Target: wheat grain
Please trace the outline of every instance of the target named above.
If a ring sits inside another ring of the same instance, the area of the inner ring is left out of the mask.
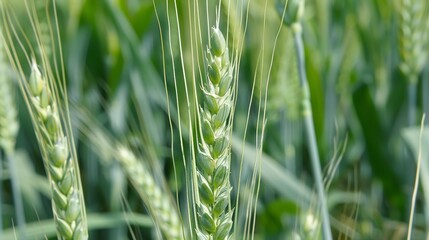
[[[229,180],[230,164],[230,134],[231,128],[229,120],[233,106],[231,85],[233,77],[233,68],[230,61],[224,37],[218,27],[213,27],[211,33],[211,45],[206,54],[207,71],[207,75],[204,80],[202,88],[204,99],[204,103],[200,108],[200,121],[202,137],[199,147],[199,156],[196,163],[199,198],[198,209],[198,217],[199,229],[197,229],[197,233],[200,239],[228,239],[230,230],[232,226],[232,217],[233,211],[227,208],[229,204],[231,188]]]

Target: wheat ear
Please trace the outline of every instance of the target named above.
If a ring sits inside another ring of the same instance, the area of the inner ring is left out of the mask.
[[[96,149],[104,149],[107,151],[97,151],[101,160],[107,161],[114,160],[118,162],[129,180],[147,207],[155,225],[159,227],[164,237],[169,240],[184,239],[183,234],[183,224],[178,211],[168,191],[164,188],[160,187],[154,178],[154,172],[149,169],[141,157],[133,152],[131,148],[125,144],[122,144],[117,141],[84,110],[73,106],[76,110],[75,116],[80,120],[76,122],[80,128],[81,133],[87,136],[90,145]]]
[[[409,81],[413,83],[417,82],[418,75],[422,69],[426,56],[424,49],[427,43],[426,42],[427,19],[428,13],[425,13],[426,8],[424,0],[401,0],[400,3],[399,13],[400,19],[399,41],[401,61],[400,70],[407,76]]]
[[[427,56],[424,50],[427,45],[427,31],[428,15],[425,0],[400,0],[399,16],[400,20],[399,39],[399,49],[401,60],[400,68],[401,70],[407,78],[408,82],[408,119],[409,125],[413,125],[416,123],[416,119],[417,89],[418,76],[424,65]]]
[[[226,209],[229,205],[231,188],[229,180],[231,150],[230,141],[230,116],[233,105],[231,85],[233,77],[233,68],[230,62],[224,36],[218,28],[214,27],[211,32],[211,45],[206,54],[207,75],[203,81],[202,87],[204,102],[200,108],[200,122],[202,139],[199,145],[199,152],[196,164],[197,168],[197,176],[199,198],[198,209],[198,226],[197,233],[200,239],[228,239],[230,230],[232,226],[232,210]]]
[[[38,130],[39,134],[37,134],[40,147],[43,151],[43,156],[50,181],[50,185],[52,190],[52,202],[57,230],[62,239],[70,240],[87,239],[87,228],[84,216],[85,212],[84,207],[83,198],[80,191],[80,179],[76,173],[78,165],[76,166],[68,139],[65,135],[60,120],[60,115],[57,103],[54,99],[52,94],[53,92],[49,84],[42,75],[34,61],[31,74],[28,85],[30,94],[29,101],[34,114],[33,119],[33,123]]]
[[[183,239],[183,237],[181,221],[175,208],[171,203],[170,198],[166,196],[156,183],[151,174],[141,161],[139,161],[132,151],[128,148],[124,146],[118,145],[116,153],[116,157],[119,162],[142,199],[144,199],[150,209],[149,209],[154,220],[159,226],[167,240],[176,240]]]

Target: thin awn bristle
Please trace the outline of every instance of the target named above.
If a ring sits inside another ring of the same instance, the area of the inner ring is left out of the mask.
[[[206,54],[207,74],[202,87],[204,103],[200,108],[200,122],[202,138],[198,149],[199,155],[196,161],[199,201],[197,209],[198,215],[198,226],[197,233],[200,239],[228,239],[233,222],[232,217],[233,211],[229,209],[231,187],[229,179],[231,151],[230,136],[231,129],[230,122],[231,109],[233,109],[233,104],[231,84],[233,77],[233,68],[230,62],[224,36],[218,28],[214,26],[211,33],[211,45]]]
[[[38,23],[39,33],[41,45],[41,48],[37,49],[39,51],[39,55],[42,56],[46,56],[49,58],[52,54],[52,44],[53,42],[51,38],[52,37],[51,30],[51,29],[48,23],[48,19],[49,15],[47,12],[50,8],[46,8],[45,3],[46,5],[46,1],[35,1],[34,5],[36,9],[35,10]]]

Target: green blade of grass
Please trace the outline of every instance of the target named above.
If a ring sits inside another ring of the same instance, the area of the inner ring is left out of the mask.
[[[273,159],[262,152],[261,158],[262,166],[262,179],[272,186],[275,189],[283,196],[294,201],[299,204],[299,206],[305,209],[309,207],[312,200],[312,191],[304,184],[300,181],[288,170],[283,167]],[[236,154],[240,156],[243,154],[244,163],[250,167],[253,167],[259,152],[255,147],[243,142],[238,137],[234,136],[232,138],[232,151]]]
[[[88,224],[88,228],[91,230],[111,228],[120,225],[133,225],[143,227],[151,227],[153,223],[149,216],[135,213],[118,213],[98,214],[92,213],[87,215]],[[44,220],[39,222],[31,223],[27,224],[24,231],[26,236],[30,239],[44,239],[48,237],[53,237],[57,235],[54,219]],[[9,229],[4,231],[2,235],[0,235],[0,239],[16,239],[15,234],[15,229]]]
[[[381,119],[380,114],[371,96],[369,86],[367,85],[363,85],[358,87],[353,94],[353,103],[356,114],[359,121],[368,155],[368,159],[373,171],[374,175],[381,180],[388,196],[395,207],[400,206],[404,200],[403,197],[397,194],[398,186],[401,186],[400,181],[392,168],[391,158],[389,153],[381,143],[386,142],[386,131],[384,127],[385,123]]]

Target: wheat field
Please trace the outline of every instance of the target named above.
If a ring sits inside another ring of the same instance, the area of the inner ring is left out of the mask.
[[[105,0],[0,0],[0,239],[120,240],[125,239],[199,239],[203,240],[258,239],[324,240],[339,239],[429,239],[429,120],[425,116],[429,111],[429,3],[425,0],[360,1],[356,0]]]

